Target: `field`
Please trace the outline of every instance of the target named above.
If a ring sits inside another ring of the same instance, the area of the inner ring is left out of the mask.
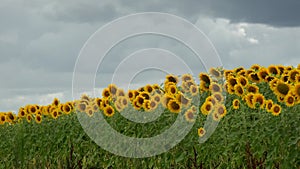
[[[300,162],[300,67],[273,65],[266,67],[254,65],[248,69],[241,67],[231,70],[225,70],[221,68],[211,68],[208,73],[199,73],[200,84],[197,84],[191,75],[167,75],[164,84],[149,84],[138,89],[125,91],[112,84],[103,90],[102,96],[94,98],[84,94],[80,99],[63,103],[57,97],[48,105],[39,105],[33,104],[21,106],[18,112],[0,112],[0,168],[289,168],[300,168]],[[105,135],[106,130],[104,120],[117,132],[132,138],[151,138],[171,130],[176,122],[180,122],[173,132],[165,135],[179,144],[165,144],[141,145],[135,149],[131,149],[130,143],[123,140],[115,140]],[[160,116],[152,121],[145,123],[143,115],[153,118],[156,112],[161,112]],[[141,122],[134,122],[124,117],[124,115],[132,115]]]

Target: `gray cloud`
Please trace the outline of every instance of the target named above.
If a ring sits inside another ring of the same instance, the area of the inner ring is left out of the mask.
[[[0,88],[0,110],[15,110],[20,106],[30,103],[44,103],[56,94],[66,100],[71,99],[72,74],[79,51],[89,37],[99,28],[108,22],[119,17],[132,13],[149,11],[166,12],[183,17],[199,26],[208,36],[216,47],[226,68],[232,68],[238,66],[249,66],[255,62],[266,66],[271,63],[278,64],[292,64],[299,63],[300,35],[299,1],[254,1],[248,2],[235,0],[230,2],[201,1],[158,1],[139,1],[135,0],[123,1],[117,0],[105,1],[89,0],[85,1],[77,0],[73,1],[69,0],[64,1],[56,0],[2,0],[0,4],[0,75],[1,79]],[[199,65],[192,61],[192,55],[179,43],[163,38],[145,37],[137,38],[122,43],[108,55],[107,64],[102,65],[99,70],[102,76],[96,78],[97,87],[102,87],[103,81],[108,81],[119,62],[127,55],[139,49],[147,47],[154,47],[166,49],[188,60],[190,67],[196,71],[200,71],[203,65]],[[138,78],[137,83],[143,82],[143,78]],[[89,74],[82,77],[90,77]]]

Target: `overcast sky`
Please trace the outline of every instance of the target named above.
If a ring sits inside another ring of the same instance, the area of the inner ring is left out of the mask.
[[[229,69],[239,66],[248,67],[255,63],[266,66],[270,64],[297,65],[300,61],[300,1],[295,0],[283,1],[277,0],[261,1],[257,0],[247,1],[233,0],[229,2],[221,1],[205,1],[201,0],[187,1],[173,0],[163,2],[159,0],[150,1],[128,0],[130,1],[112,0],[105,1],[91,0],[0,0],[0,111],[16,110],[20,107],[30,103],[47,104],[51,102],[54,97],[59,97],[62,101],[72,100],[72,78],[75,62],[80,50],[91,35],[106,23],[123,16],[139,12],[164,12],[173,14],[184,18],[196,25],[207,35],[219,54],[225,68]],[[112,50],[106,64],[100,66],[98,71],[103,73],[94,80],[99,88],[104,87],[108,82],[104,80],[112,75],[116,65],[120,62],[120,55],[127,55],[137,50],[149,47],[162,48],[173,52],[178,55],[186,55],[187,63],[189,52],[172,40],[155,36],[146,36],[130,39]],[[160,73],[153,71],[145,75],[153,78],[142,79],[137,78],[132,86],[145,83],[158,83],[157,79],[162,77]],[[191,69],[198,71],[202,70],[203,65],[192,64]]]

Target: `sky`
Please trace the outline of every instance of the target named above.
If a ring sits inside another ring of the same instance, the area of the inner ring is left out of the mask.
[[[131,14],[145,12],[160,12],[172,14],[183,18],[196,25],[209,39],[214,46],[219,55],[223,65],[227,70],[240,66],[248,67],[255,63],[265,66],[272,64],[297,65],[300,61],[300,5],[300,1],[260,0],[246,1],[235,0],[229,1],[214,1],[200,0],[184,1],[176,0],[162,1],[158,0],[148,1],[130,0],[126,1],[118,0],[84,0],[1,0],[0,9],[0,111],[17,111],[19,107],[28,104],[49,104],[56,97],[63,101],[72,100],[72,81],[75,64],[80,51],[91,35],[104,25],[118,18]],[[203,65],[193,62],[191,53],[179,43],[171,39],[164,37],[152,35],[147,35],[129,39],[113,48],[99,67],[95,82],[98,92],[110,82],[112,76],[116,74],[115,80],[119,86],[129,86],[121,78],[126,79],[124,75],[129,74],[131,65],[122,69],[121,73],[114,73],[118,65],[125,57],[139,50],[147,48],[159,48],[170,51],[186,60],[191,70],[198,72],[204,70]],[[132,88],[147,83],[159,83],[164,74],[155,70],[137,74],[131,83]],[[173,71],[186,69],[177,69],[176,64],[171,62],[168,66],[169,73],[174,73]],[[143,61],[133,61],[135,65],[139,65]],[[110,38],[113,34],[108,34],[106,38]],[[91,77],[95,75],[85,75]]]

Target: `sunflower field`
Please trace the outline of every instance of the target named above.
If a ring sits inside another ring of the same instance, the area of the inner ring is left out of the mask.
[[[180,75],[167,75],[163,84],[148,84],[137,89],[132,89],[125,91],[114,84],[108,85],[103,91],[101,96],[93,98],[86,94],[82,95],[80,99],[62,103],[58,98],[54,98],[53,102],[46,105],[29,104],[21,106],[18,112],[0,112],[0,168],[252,168],[300,168],[300,63],[298,67],[278,65],[272,65],[265,67],[256,64],[247,69],[242,66],[229,71],[223,68],[210,68],[209,72],[199,74],[198,79],[200,83],[196,83],[196,78],[188,74]],[[192,124],[192,128],[182,141],[164,153],[144,158],[132,158],[119,156],[103,149],[94,142],[85,131],[79,120],[80,115],[92,120],[101,117],[116,131],[127,136],[139,138],[149,138],[157,135],[171,127],[179,115],[188,124]],[[158,118],[148,123],[136,123],[124,117],[122,113],[138,112],[151,114],[159,111],[163,112]],[[218,124],[212,134],[210,126],[205,123],[209,118],[212,123]]]

